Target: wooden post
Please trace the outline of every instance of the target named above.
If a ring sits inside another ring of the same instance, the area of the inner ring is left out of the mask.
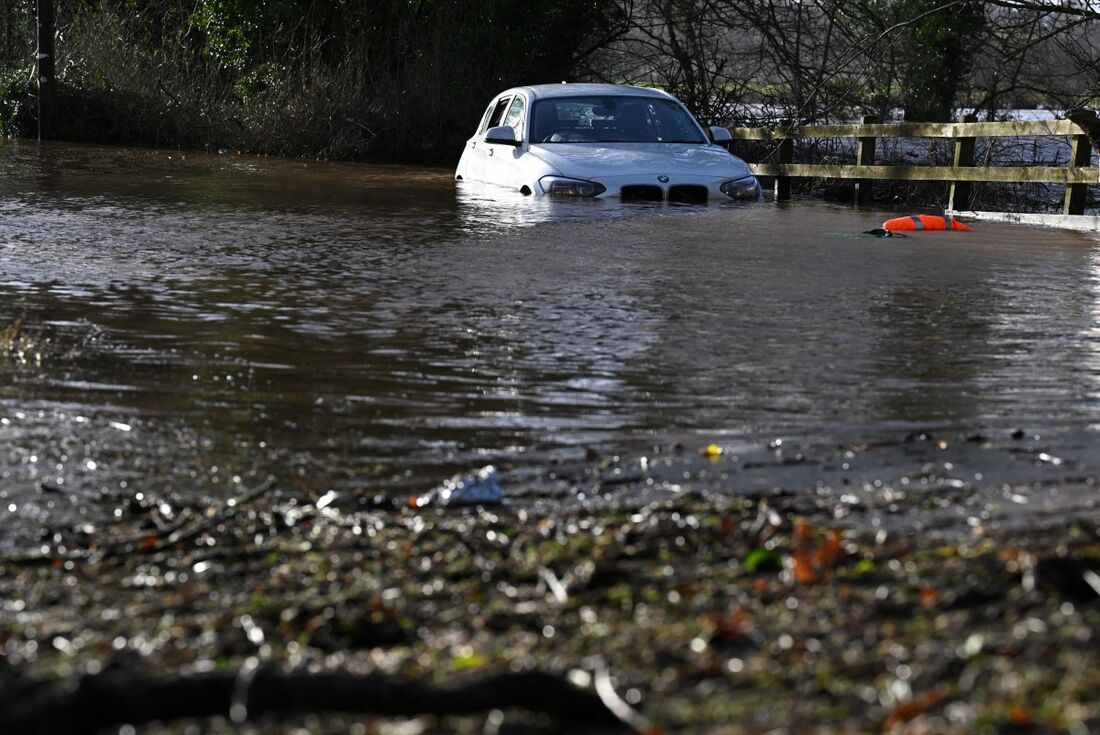
[[[968,167],[973,167],[974,163],[976,137],[962,137],[956,139],[953,161],[953,168]],[[961,208],[969,208],[971,195],[971,183],[952,181],[949,188],[948,204],[947,208],[952,211]],[[967,115],[960,118],[959,122],[966,123],[976,122],[978,118],[974,115]]]
[[[1064,208],[1064,215],[1083,215],[1085,209],[1087,189],[1087,184],[1067,184],[1065,193]],[[1070,166],[1089,166],[1091,162],[1091,146],[1088,135],[1074,135],[1071,142]]]
[[[856,165],[874,165],[876,152],[876,137],[860,137],[858,142]],[[855,185],[855,204],[860,205],[869,205],[872,201],[872,179],[857,179]],[[861,119],[863,124],[876,124],[882,122],[878,116],[865,116]]]
[[[54,41],[55,30],[54,9],[54,0],[37,0],[37,27],[38,47],[36,57],[36,64],[38,84],[37,106],[38,110],[38,137],[40,141],[50,138],[52,121],[55,64]]]
[[[777,151],[777,164],[792,164],[793,156],[793,139],[791,135],[791,129],[793,124],[791,120],[781,120],[778,131],[782,136]],[[776,176],[774,187],[774,195],[775,201],[788,201],[790,197],[791,186],[789,176]]]

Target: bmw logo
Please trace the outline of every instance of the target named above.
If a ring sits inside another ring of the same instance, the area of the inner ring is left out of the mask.
[[[669,176],[665,175],[659,175],[657,178],[660,183],[668,183],[670,179],[669,180]]]

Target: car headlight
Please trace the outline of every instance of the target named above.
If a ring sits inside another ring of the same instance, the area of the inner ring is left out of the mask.
[[[585,197],[594,197],[606,191],[606,187],[599,183],[590,181],[580,180],[557,176],[545,176],[540,179],[540,184],[545,194],[560,196]]]
[[[738,179],[724,182],[720,185],[720,191],[728,196],[737,199],[754,199],[760,196],[760,187],[756,178],[752,175]]]

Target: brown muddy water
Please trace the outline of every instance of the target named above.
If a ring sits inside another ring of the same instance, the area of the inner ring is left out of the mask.
[[[924,233],[899,241],[860,236],[889,215],[814,202],[687,207],[544,201],[454,185],[449,171],[0,142],[0,331],[17,335],[0,348],[0,549],[36,542],[44,525],[103,523],[136,492],[228,496],[271,475],[303,495],[418,492],[452,474],[494,463],[503,468],[506,489],[523,487],[543,467],[593,456],[639,457],[683,443],[686,457],[713,441],[733,455],[766,457],[715,476],[717,489],[782,486],[813,489],[839,469],[779,457],[777,446],[834,447],[845,442],[932,435],[992,440],[994,451],[976,460],[965,446],[939,469],[961,466],[970,474],[954,481],[1057,483],[1064,472],[1092,473],[1100,420],[1100,241],[1094,236],[986,223],[969,233]],[[908,461],[874,458],[865,475],[900,483],[918,475]],[[1092,504],[1093,484],[1082,481],[1074,503]],[[691,461],[666,466],[666,485]]]

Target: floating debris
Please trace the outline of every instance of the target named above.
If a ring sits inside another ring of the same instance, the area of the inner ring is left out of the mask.
[[[863,234],[879,238],[904,238],[907,236],[899,232],[895,232],[882,228],[876,228],[864,232]]]
[[[953,218],[934,215],[911,215],[889,219],[883,223],[882,228],[892,232],[900,230],[909,231],[970,231],[971,227]]]
[[[409,507],[417,508],[433,505],[448,507],[475,505],[493,505],[501,503],[503,499],[503,492],[496,467],[488,465],[471,474],[465,475],[458,475],[446,481],[441,485],[422,495],[410,498]]]

